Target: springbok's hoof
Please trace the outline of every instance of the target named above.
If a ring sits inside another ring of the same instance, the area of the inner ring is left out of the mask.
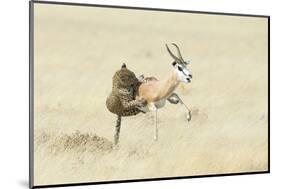
[[[192,117],[190,112],[189,111],[187,118],[188,123],[190,120],[191,122],[191,117]]]

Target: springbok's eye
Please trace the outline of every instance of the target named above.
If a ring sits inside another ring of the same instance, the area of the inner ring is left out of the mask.
[[[179,72],[180,71],[182,71],[184,70],[180,67],[178,67]]]

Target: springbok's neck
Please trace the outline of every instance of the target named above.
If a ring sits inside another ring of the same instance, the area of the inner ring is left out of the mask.
[[[160,89],[162,98],[168,98],[175,90],[179,84],[181,82],[177,79],[177,75],[175,70],[171,70],[173,71],[169,73],[167,77],[162,80],[160,80],[161,85]]]

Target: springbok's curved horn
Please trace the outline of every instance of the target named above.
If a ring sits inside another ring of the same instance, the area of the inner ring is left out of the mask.
[[[177,49],[179,59],[181,59],[184,63],[184,61],[181,54],[179,47],[174,43],[171,44],[174,45]]]
[[[180,62],[180,59],[173,54],[169,48],[167,44],[166,45],[167,51],[168,51],[170,55],[176,62]]]

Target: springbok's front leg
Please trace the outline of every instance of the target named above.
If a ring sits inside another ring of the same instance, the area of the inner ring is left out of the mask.
[[[150,111],[154,113],[154,140],[157,141],[158,139],[158,132],[157,117],[157,109],[154,103],[149,103],[148,106]]]
[[[187,115],[187,120],[190,121],[191,119],[191,111],[182,100],[176,93],[172,93],[172,94],[168,99],[169,102],[173,104],[177,104],[179,101],[181,105],[182,104],[185,109],[188,116]]]

